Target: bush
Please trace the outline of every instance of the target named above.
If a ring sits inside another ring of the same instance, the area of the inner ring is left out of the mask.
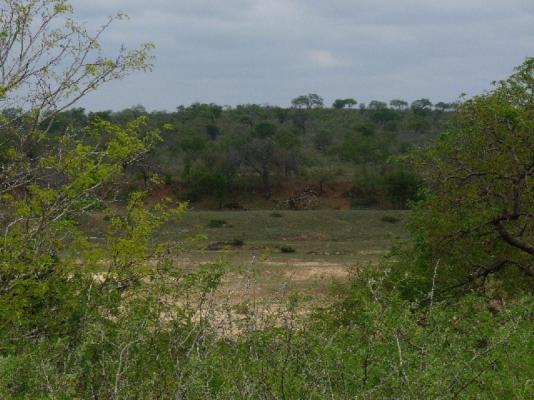
[[[281,246],[280,249],[282,253],[295,253],[296,251],[296,249],[290,246]]]
[[[241,239],[236,239],[238,238],[231,240],[230,244],[235,247],[240,247],[244,245],[246,243]]]
[[[399,219],[395,217],[391,216],[383,216],[381,219],[381,221],[389,223],[395,223],[399,222]]]
[[[206,248],[207,250],[216,251],[227,249],[229,247],[240,247],[244,245],[244,241],[241,239],[234,239],[230,241],[219,241],[208,244]]]
[[[187,179],[187,183],[189,187],[189,196],[193,199],[198,199],[204,196],[212,196],[217,201],[219,208],[222,208],[223,206],[228,200],[231,190],[231,183],[229,177],[218,171],[216,172],[212,171],[206,167],[202,166],[193,166],[189,172]]]
[[[411,201],[415,201],[419,199],[419,193],[421,185],[421,181],[419,177],[410,171],[404,170],[400,170],[389,174],[385,177],[385,186],[390,200],[393,206],[398,209],[405,209]]]
[[[376,176],[359,175],[355,177],[353,186],[348,194],[350,198],[351,207],[356,208],[377,206],[380,202],[383,191],[384,193],[382,178]]]
[[[64,398],[147,399],[186,398],[190,399],[281,398],[352,398],[379,399],[483,398],[502,399],[529,398],[532,388],[530,380],[534,370],[528,350],[532,344],[531,325],[533,298],[521,298],[492,313],[485,297],[474,294],[460,299],[415,305],[400,298],[387,275],[371,270],[357,272],[349,283],[338,287],[337,300],[331,305],[306,316],[296,297],[279,305],[270,314],[260,317],[257,309],[244,302],[234,307],[207,300],[213,297],[223,277],[221,267],[214,264],[189,275],[156,276],[112,318],[96,313],[87,314],[86,329],[81,330],[74,341],[50,340],[36,342],[26,337],[19,353],[1,356],[0,361],[0,398],[50,398],[55,393],[65,394]],[[169,301],[179,293],[192,297],[188,302]],[[162,292],[172,297],[160,302]]]
[[[208,222],[207,227],[215,229],[216,228],[220,228],[225,226],[228,224],[227,221],[219,219],[213,219]]]

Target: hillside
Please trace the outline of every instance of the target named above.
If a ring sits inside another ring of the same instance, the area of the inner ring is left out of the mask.
[[[145,186],[156,176],[161,180],[156,197],[166,196],[189,201],[197,208],[215,209],[220,208],[283,208],[296,209],[319,208],[343,209],[352,208],[405,208],[408,202],[416,197],[419,180],[412,172],[400,163],[391,161],[393,157],[406,155],[413,147],[430,143],[437,134],[448,129],[454,114],[452,106],[443,103],[433,106],[428,100],[422,99],[408,107],[406,102],[395,100],[389,105],[376,101],[356,109],[345,108],[345,104],[333,103],[338,109],[309,105],[303,108],[298,103],[291,108],[251,105],[224,107],[213,104],[196,104],[178,107],[174,112],[148,112],[141,106],[115,112],[108,111],[87,113],[82,109],[72,109],[59,115],[50,130],[59,135],[70,127],[80,129],[102,120],[124,126],[142,121],[147,135],[156,132],[160,137],[149,153],[127,166],[130,186],[137,188]]]

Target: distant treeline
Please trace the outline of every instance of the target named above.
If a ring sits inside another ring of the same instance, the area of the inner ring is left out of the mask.
[[[439,133],[449,129],[457,104],[439,102],[434,105],[427,99],[416,100],[410,104],[402,100],[393,100],[389,102],[373,101],[366,105],[357,103],[355,99],[337,99],[331,108],[326,108],[322,98],[314,93],[293,98],[291,108],[250,104],[233,107],[196,103],[189,106],[180,106],[174,112],[162,111],[147,112],[143,106],[136,106],[116,112],[109,111],[87,112],[81,108],[75,108],[59,113],[47,129],[51,135],[62,135],[67,131],[77,132],[98,119],[124,126],[140,118],[146,126],[147,133],[157,130],[161,138],[144,157],[127,166],[133,186],[147,185],[157,175],[173,195],[205,207],[225,207],[229,206],[268,207],[278,205],[299,208],[299,203],[293,203],[289,200],[303,192],[318,198],[316,205],[326,207],[340,206],[327,201],[331,196],[344,197],[348,206],[357,207],[404,208],[410,200],[417,196],[419,180],[409,169],[391,160],[408,153],[411,147],[427,144]],[[3,113],[17,113],[13,109]]]

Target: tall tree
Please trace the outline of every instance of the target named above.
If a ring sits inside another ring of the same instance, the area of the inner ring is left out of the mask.
[[[271,182],[271,177],[273,170],[277,165],[276,150],[274,142],[270,139],[254,139],[245,145],[243,151],[243,158],[246,165],[259,175],[262,183],[262,189],[263,195],[267,200],[272,196]]]
[[[509,79],[497,83],[493,90],[470,100],[461,105],[455,127],[448,133],[441,135],[435,146],[416,153],[413,160],[426,184],[426,198],[416,209],[413,226],[425,250],[421,254],[430,255],[434,261],[441,260],[440,276],[473,282],[508,269],[518,271],[527,276],[534,277],[534,58],[528,58]]]
[[[389,102],[391,107],[399,111],[407,109],[409,104],[406,101],[398,99],[394,99]]]
[[[413,101],[411,104],[411,108],[414,113],[414,114],[421,115],[426,115],[430,113],[432,109],[433,104],[432,103],[429,99],[424,98]]]
[[[357,103],[357,101],[351,98],[346,98],[348,99],[336,99],[332,105],[333,108],[337,109],[350,108],[354,107]]]
[[[368,108],[372,110],[379,110],[386,109],[387,107],[387,103],[380,101],[374,100],[369,103]]]
[[[322,97],[314,93],[309,93],[311,94],[303,95],[299,96],[291,101],[292,106],[296,108],[308,108],[306,109],[315,108],[320,108],[324,106],[324,101]]]
[[[82,289],[80,275],[96,264],[86,253],[87,236],[77,228],[80,216],[109,200],[109,193],[123,177],[125,167],[139,159],[159,137],[158,132],[146,130],[146,119],[132,120],[124,127],[93,117],[83,129],[72,132],[73,124],[58,132],[50,133],[60,112],[108,81],[121,78],[134,71],[150,69],[150,44],[133,51],[123,49],[114,57],[104,57],[99,39],[109,25],[122,15],[110,18],[95,34],[90,34],[85,25],[76,21],[72,8],[66,0],[3,0],[0,9],[0,170],[0,227],[2,234],[0,250],[0,341],[4,349],[19,346],[17,340],[36,340],[52,335],[74,337],[81,329],[81,311],[88,298],[80,295]],[[124,252],[127,241],[120,243],[120,239],[140,231],[125,229],[115,236],[115,255],[110,258],[109,269],[124,267],[125,253],[130,253],[129,266],[134,265],[137,257],[144,253],[142,235],[136,238],[137,251],[134,245]],[[17,107],[18,113],[3,113],[11,107]],[[138,212],[130,221],[138,221],[144,213]],[[85,283],[94,284],[91,278]]]

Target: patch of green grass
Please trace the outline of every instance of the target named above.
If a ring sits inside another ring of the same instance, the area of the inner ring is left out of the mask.
[[[282,211],[283,218],[273,217],[275,210],[252,211],[188,211],[180,222],[165,226],[157,240],[182,242],[184,252],[176,261],[176,266],[189,271],[195,271],[200,264],[225,263],[228,273],[224,285],[233,301],[241,300],[251,284],[258,302],[268,304],[297,292],[312,296],[314,305],[327,300],[332,280],[344,281],[347,277],[347,267],[374,264],[388,251],[394,238],[405,238],[404,222],[409,213],[404,211],[358,210]],[[97,214],[83,225],[97,237],[102,225],[102,214]],[[206,228],[213,221],[224,221],[222,228],[214,229]],[[398,218],[398,223],[385,222],[384,217]]]
[[[206,235],[208,243],[221,242],[228,244],[237,238],[245,242],[239,246],[231,244],[210,252],[186,251],[187,257],[193,261],[214,261],[222,257],[231,264],[245,264],[254,258],[285,262],[297,259],[303,261],[320,261],[333,262],[351,265],[377,261],[390,247],[393,238],[402,238],[406,236],[403,222],[408,215],[406,211],[358,210],[334,210],[284,211],[281,218],[271,216],[279,212],[271,210],[259,210],[255,211],[188,211],[179,224],[167,226],[161,239],[186,241],[187,238],[197,235]],[[212,221],[224,221],[223,227],[232,226],[232,229],[206,229]],[[283,253],[279,251],[282,246],[290,246],[296,249],[297,253]],[[398,219],[398,223],[383,222],[385,217]]]

